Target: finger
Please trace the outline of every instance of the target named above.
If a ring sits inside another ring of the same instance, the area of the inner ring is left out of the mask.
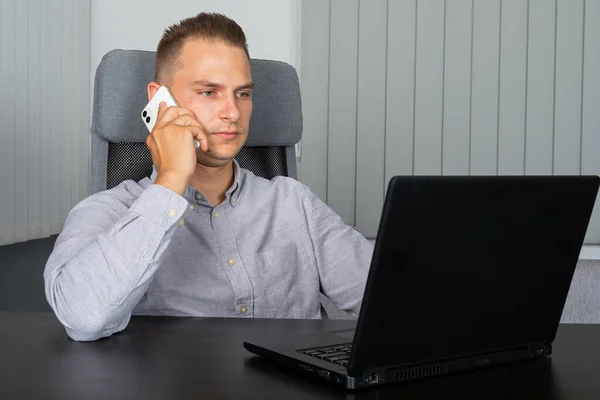
[[[200,149],[205,152],[207,152],[209,150],[208,146],[208,142],[206,138],[200,140],[196,139],[197,140],[198,140],[200,145]]]
[[[197,125],[182,126],[173,124],[170,129],[170,132],[168,136],[173,135],[191,135],[193,139],[198,140],[200,147],[200,149],[204,151],[208,151],[208,144],[207,137],[205,133],[203,128]]]
[[[157,114],[157,117],[155,125],[155,129],[161,128],[159,127],[162,126],[161,121],[165,112],[167,109],[168,108],[165,102],[160,102]]]
[[[196,116],[191,116],[188,114],[184,114],[174,119],[169,123],[171,124],[181,126],[192,126],[192,125],[200,127],[201,126],[199,122],[195,117]]]
[[[190,133],[191,133],[195,140],[199,141],[200,149],[205,152],[208,151],[208,141],[203,129],[200,127],[196,125],[192,125],[187,127],[186,127]]]
[[[187,115],[195,120],[195,116],[190,110],[183,108],[175,106],[166,107],[166,103],[162,102],[161,101],[159,109],[159,116],[157,120],[156,126],[159,130],[179,117],[185,115]],[[160,108],[164,104],[165,109],[161,114]]]

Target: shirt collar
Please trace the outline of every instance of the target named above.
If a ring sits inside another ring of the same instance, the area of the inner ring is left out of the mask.
[[[225,192],[226,199],[233,207],[237,206],[239,194],[241,190],[242,185],[241,174],[241,168],[238,163],[236,159],[233,159],[234,180],[232,186]],[[195,199],[197,194],[201,194],[204,199],[206,198],[202,193],[190,186],[188,186],[183,196],[187,199]],[[150,180],[154,183],[156,179],[157,175],[157,171],[155,166],[153,164]]]
[[[241,169],[236,159],[233,159],[234,179],[232,186],[227,190],[225,194],[226,196],[226,200],[230,202],[231,205],[235,207],[238,201],[239,193],[241,189]]]

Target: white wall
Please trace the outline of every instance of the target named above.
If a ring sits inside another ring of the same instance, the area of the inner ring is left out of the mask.
[[[277,60],[286,62],[299,69],[300,51],[299,43],[300,33],[300,23],[299,0],[172,0],[168,1],[146,0],[91,0],[91,67],[92,86],[95,71],[103,55],[110,50],[117,48],[124,49],[155,50],[165,28],[178,21],[204,11],[223,13],[237,22],[245,32],[251,57]]]

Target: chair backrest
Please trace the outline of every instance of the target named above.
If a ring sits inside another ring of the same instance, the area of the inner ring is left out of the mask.
[[[140,180],[152,173],[152,163],[150,153],[145,143],[148,132],[140,117],[140,112],[148,101],[146,87],[154,78],[155,52],[116,49],[105,54],[96,70],[91,135],[91,163],[90,190],[91,194],[111,188],[128,179]],[[252,76],[255,86],[253,93],[253,110],[247,142],[236,158],[240,166],[268,179],[280,175],[289,176],[297,179],[295,144],[300,140],[302,131],[302,117],[300,91],[297,73],[293,67],[283,62],[268,60],[251,59]]]

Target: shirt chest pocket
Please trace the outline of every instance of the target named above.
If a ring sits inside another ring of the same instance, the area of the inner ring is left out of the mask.
[[[319,310],[320,304],[318,299],[319,287],[319,280],[318,273],[301,243],[290,243],[274,246],[265,251],[256,254],[257,264],[265,285],[264,289],[271,317],[276,318],[309,318],[315,315]]]

